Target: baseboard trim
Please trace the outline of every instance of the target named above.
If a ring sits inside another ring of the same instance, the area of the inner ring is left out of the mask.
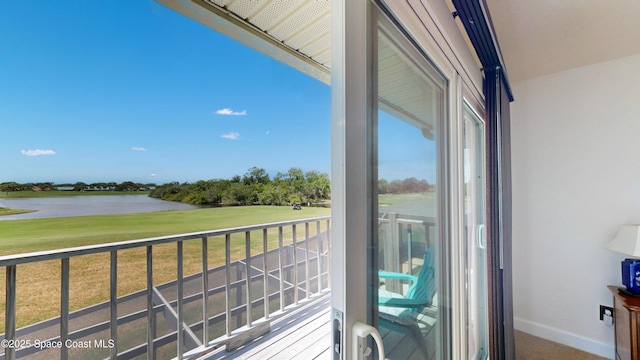
[[[518,330],[544,339],[552,341],[603,357],[614,360],[615,352],[614,344],[604,343],[559,329],[551,327],[546,325],[515,317],[514,320],[514,328]]]

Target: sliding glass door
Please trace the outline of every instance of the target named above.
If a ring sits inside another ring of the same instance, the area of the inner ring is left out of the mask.
[[[336,53],[332,60],[333,112],[333,158],[332,307],[332,348],[334,359],[378,358],[382,351],[386,359],[487,359],[487,300],[484,195],[484,125],[474,106],[465,106],[462,97],[464,84],[455,68],[433,43],[418,43],[405,29],[398,16],[381,2],[355,0],[333,3],[341,6],[331,17],[338,28],[336,37],[343,42],[331,49]],[[411,10],[398,5],[399,11]]]
[[[375,320],[383,339],[387,359],[434,359],[439,352],[438,345],[445,327],[442,321],[439,291],[443,277],[440,268],[446,268],[446,242],[441,233],[441,204],[444,199],[439,193],[443,160],[440,148],[443,134],[441,128],[446,116],[446,81],[438,72],[400,33],[391,23],[380,15],[377,37],[377,135],[373,141],[377,146],[377,208],[378,230],[374,245],[375,250],[371,278],[375,283],[377,299],[373,305],[377,316]]]

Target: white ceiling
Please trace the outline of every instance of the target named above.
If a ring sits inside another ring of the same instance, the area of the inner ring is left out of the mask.
[[[548,74],[640,53],[640,0],[486,0],[510,81],[513,83]],[[236,27],[229,27],[214,18],[223,18],[261,37],[266,37],[290,53],[301,54],[305,61],[311,60],[318,68],[307,72],[325,82],[329,81],[329,71],[331,67],[330,34],[330,0],[194,0],[190,1],[174,0],[156,0],[177,10],[275,58],[279,57],[264,50],[254,41],[239,33]],[[305,72],[304,65],[292,63],[289,64]],[[218,15],[210,17],[212,11]]]
[[[486,0],[500,46],[510,82],[513,83],[548,74],[632,55],[640,53],[640,0]]]

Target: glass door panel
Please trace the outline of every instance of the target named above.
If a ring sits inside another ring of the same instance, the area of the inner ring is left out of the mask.
[[[484,160],[485,156],[484,141],[484,124],[470,107],[465,104],[463,115],[464,121],[464,219],[464,244],[466,256],[465,277],[467,316],[467,339],[468,359],[475,360],[487,359],[488,355],[487,272],[487,264],[485,218],[485,181]]]
[[[438,214],[441,202],[438,190],[442,155],[439,149],[441,133],[440,128],[445,116],[445,104],[446,82],[419,52],[395,28],[382,21],[378,29],[377,44],[377,82],[378,106],[376,135],[378,188],[377,196],[378,226],[373,263],[376,272],[377,302],[374,309],[379,331],[382,335],[387,359],[437,359],[443,330],[439,292],[442,265],[443,241],[440,235],[441,220]]]

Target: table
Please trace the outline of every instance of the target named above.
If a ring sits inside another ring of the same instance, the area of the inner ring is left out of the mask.
[[[639,330],[640,322],[640,297],[633,297],[618,292],[618,286],[607,286],[613,295],[614,301],[614,314],[615,340],[615,351],[617,360],[640,360],[639,343],[640,345],[640,334]]]

